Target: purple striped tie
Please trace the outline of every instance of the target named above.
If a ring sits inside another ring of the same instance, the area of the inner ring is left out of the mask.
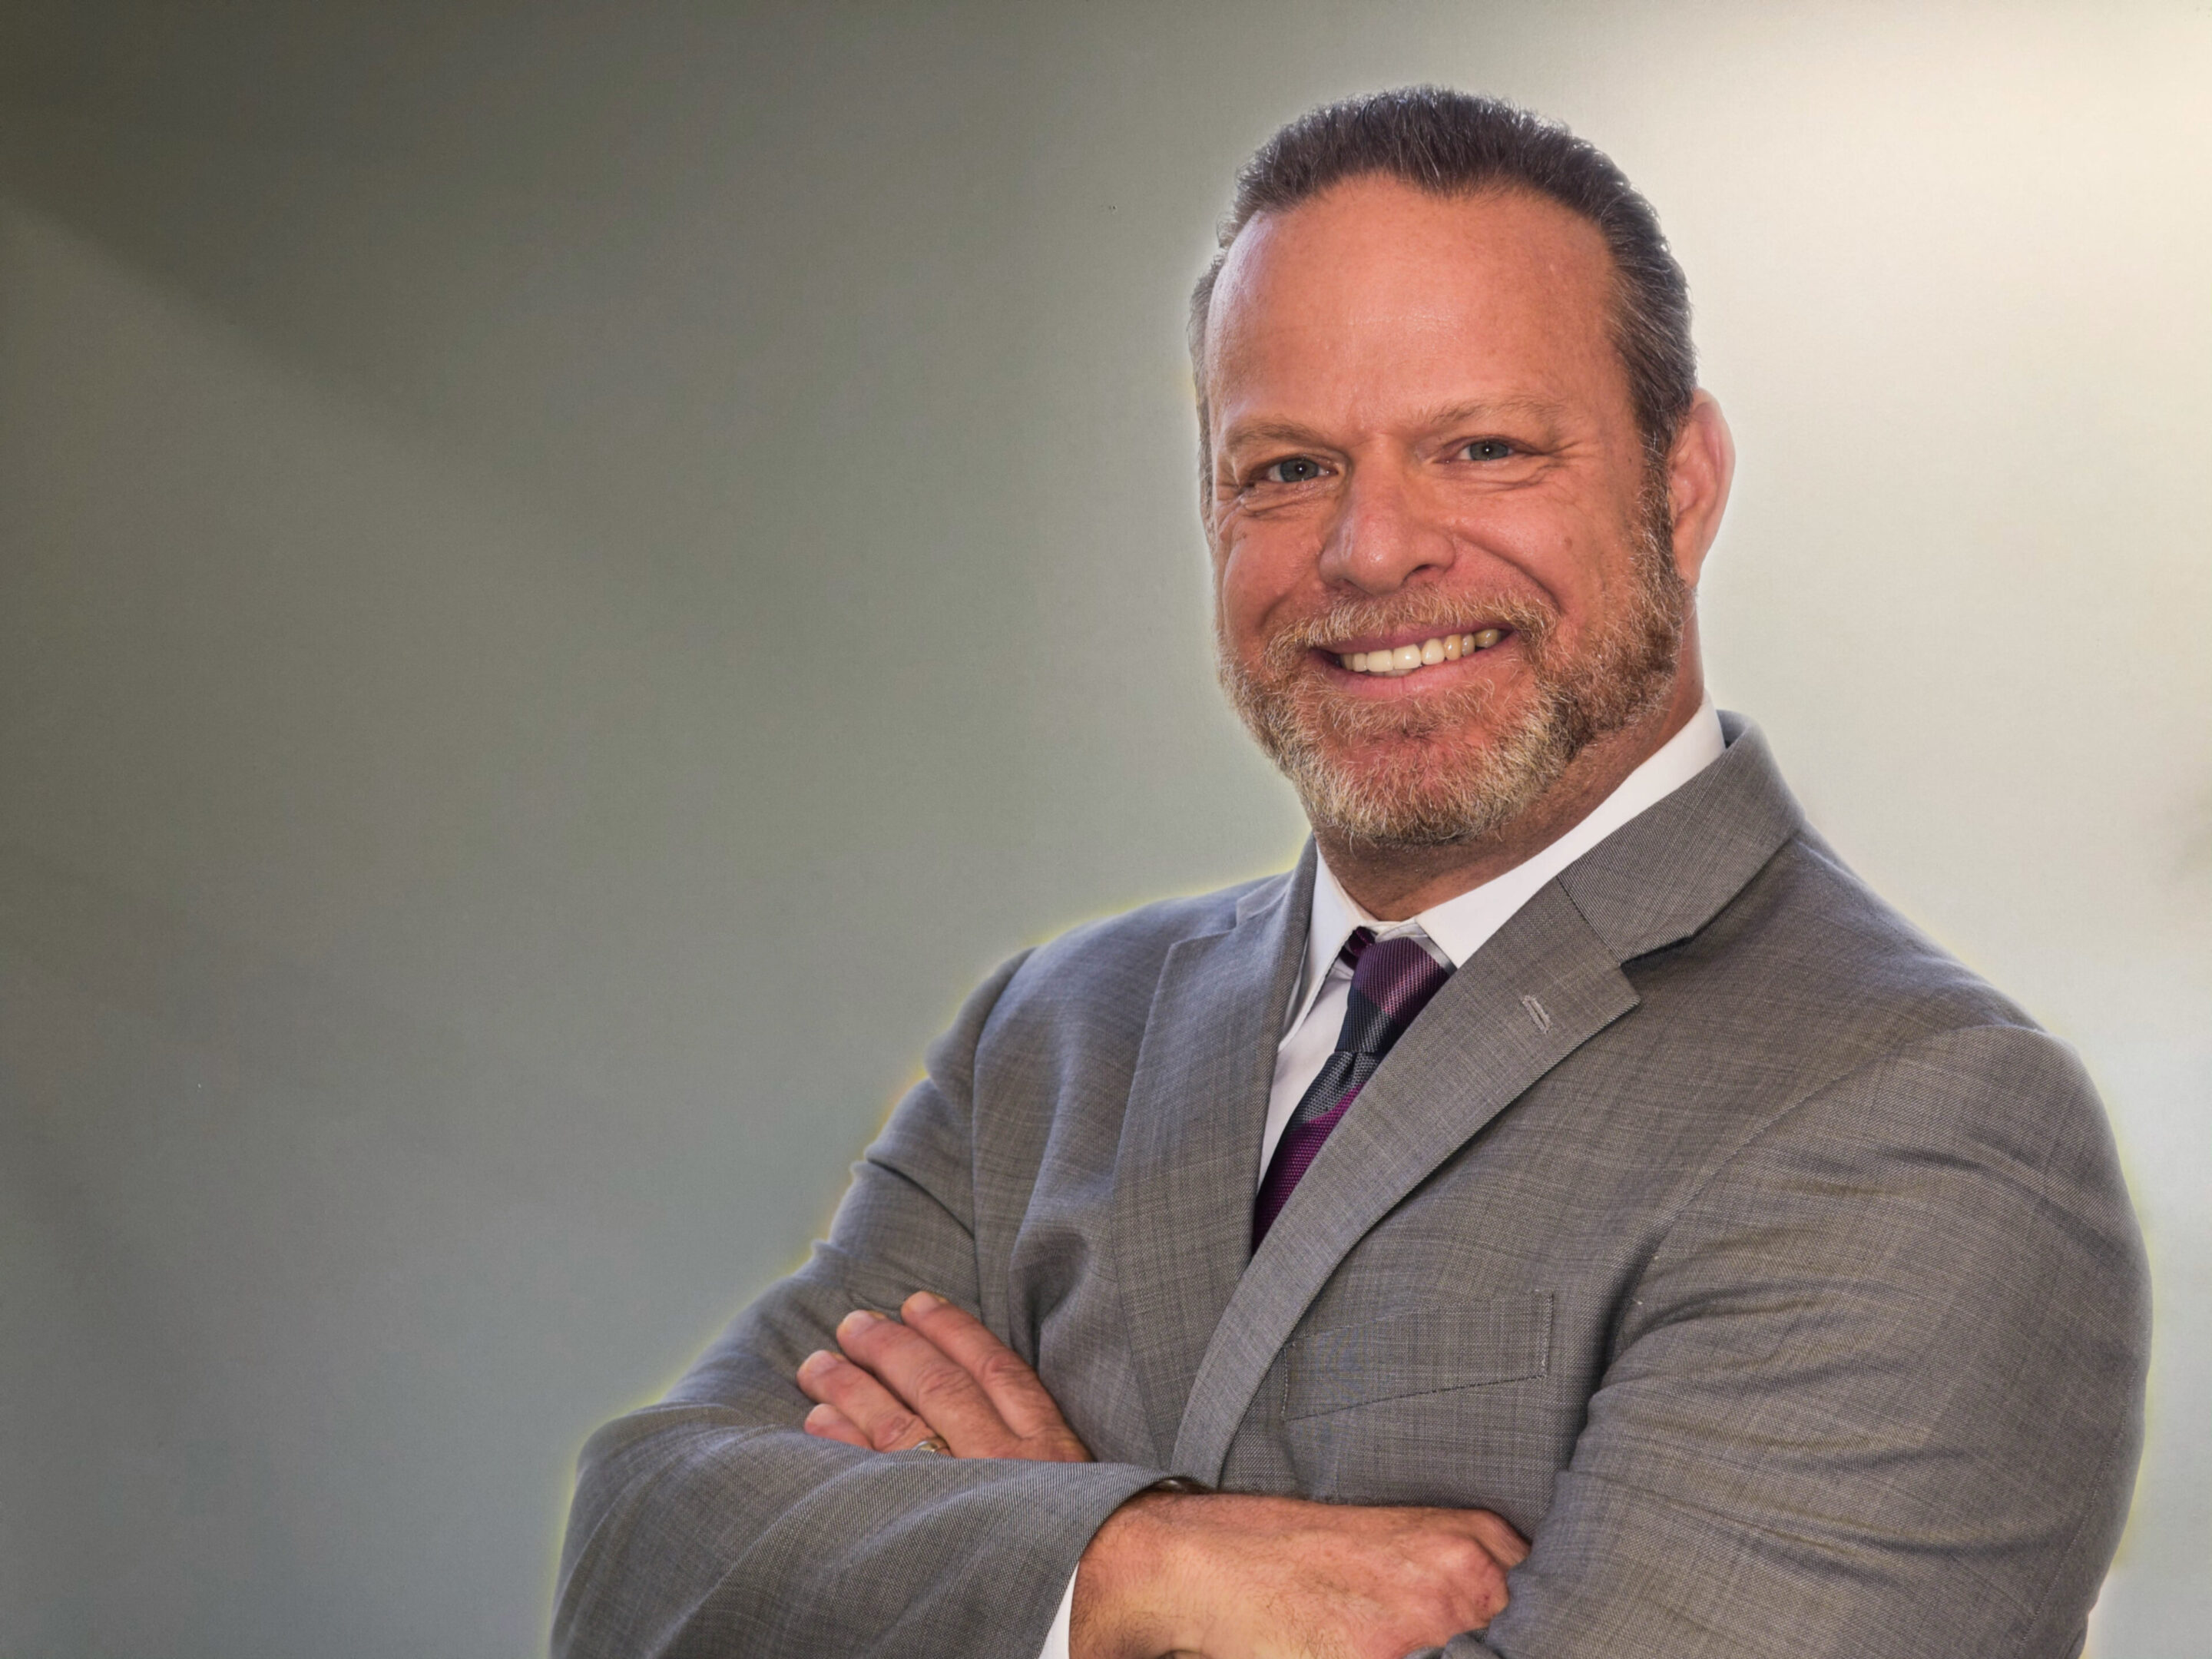
[[[1364,927],[1353,931],[1340,956],[1354,969],[1338,1044],[1301,1098],[1279,1139],[1255,1200],[1251,1244],[1255,1251],[1319,1150],[1396,1040],[1449,976],[1452,969],[1437,963],[1418,940],[1407,936],[1376,942],[1373,931]]]

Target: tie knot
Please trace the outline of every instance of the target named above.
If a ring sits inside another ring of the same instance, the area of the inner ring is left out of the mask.
[[[1345,951],[1353,968],[1350,1001],[1346,1012],[1344,1048],[1358,1053],[1378,1054],[1386,1051],[1450,975],[1451,969],[1437,962],[1418,939],[1404,936],[1377,941],[1370,929],[1360,928],[1347,943]]]
[[[1255,1250],[1332,1130],[1380,1066],[1383,1056],[1452,972],[1431,957],[1419,941],[1408,936],[1378,941],[1371,929],[1354,930],[1340,954],[1353,972],[1340,1041],[1294,1110],[1273,1154],[1255,1203],[1252,1236]]]

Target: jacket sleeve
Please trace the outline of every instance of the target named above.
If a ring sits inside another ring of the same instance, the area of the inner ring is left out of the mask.
[[[1443,1650],[1453,1659],[1674,1659],[1713,1653],[1789,1659],[1879,1654],[1888,1659],[2063,1659],[2075,1652],[2125,1515],[2137,1455],[2148,1331],[2145,1262],[2100,1103],[2069,1050],[2030,1028],[1988,1027],[1942,1033],[1861,1070],[1791,1109],[1744,1146],[1678,1216],[1635,1286],[1585,1425],[1499,1619]]]
[[[913,1291],[927,1287],[973,1310],[978,1304],[969,1124],[975,1049],[1018,957],[981,987],[930,1054],[927,1070],[862,1158],[830,1230],[802,1269],[764,1292],[659,1404],[609,1424],[584,1449],[562,1563],[552,1645],[556,1659],[749,1659],[749,1656],[901,1656],[902,1659],[1035,1659],[1082,1551],[1108,1514],[1166,1472],[1124,1465],[1041,1463],[869,1453],[805,1435],[800,1425],[811,1406],[793,1379],[805,1354],[834,1345],[834,1325],[855,1306],[894,1309]]]

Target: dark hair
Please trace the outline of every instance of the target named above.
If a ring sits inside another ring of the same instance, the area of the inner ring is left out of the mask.
[[[1686,282],[1660,228],[1656,212],[1607,155],[1559,124],[1502,100],[1430,85],[1367,94],[1316,108],[1280,128],[1240,170],[1231,210],[1219,227],[1217,254],[1193,292],[1188,335],[1198,387],[1201,454],[1210,441],[1203,359],[1211,297],[1231,242],[1257,214],[1288,210],[1348,179],[1380,173],[1440,196],[1516,187],[1547,198],[1590,222],[1604,236],[1618,275],[1613,331],[1646,452],[1655,465],[1663,459],[1697,389]]]

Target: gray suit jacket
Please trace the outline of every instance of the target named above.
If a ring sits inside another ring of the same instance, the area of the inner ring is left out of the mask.
[[[826,1243],[745,1312],[662,1403],[611,1424],[586,1449],[563,1564],[554,1647],[568,1655],[1033,1656],[1085,1543],[1122,1499],[1170,1472],[1238,1491],[1495,1509],[1534,1543],[1498,1620],[1449,1646],[1454,1659],[2062,1656],[2075,1652],[2125,1511],[2137,1446],[2148,1316],[2142,1250],[2099,1103],[2072,1054],[1874,897],[1807,827],[1754,730],[1731,718],[1727,754],[1544,888],[1449,982],[1387,1058],[1254,1256],[1246,1239],[1276,1042],[1299,966],[1315,855],[1289,875],[1090,925],[1006,965],[975,994],[860,1165]],[[888,1309],[924,1286],[964,1304],[1035,1365],[1099,1462],[1077,1467],[867,1454],[805,1437],[793,1370],[856,1304]]]

